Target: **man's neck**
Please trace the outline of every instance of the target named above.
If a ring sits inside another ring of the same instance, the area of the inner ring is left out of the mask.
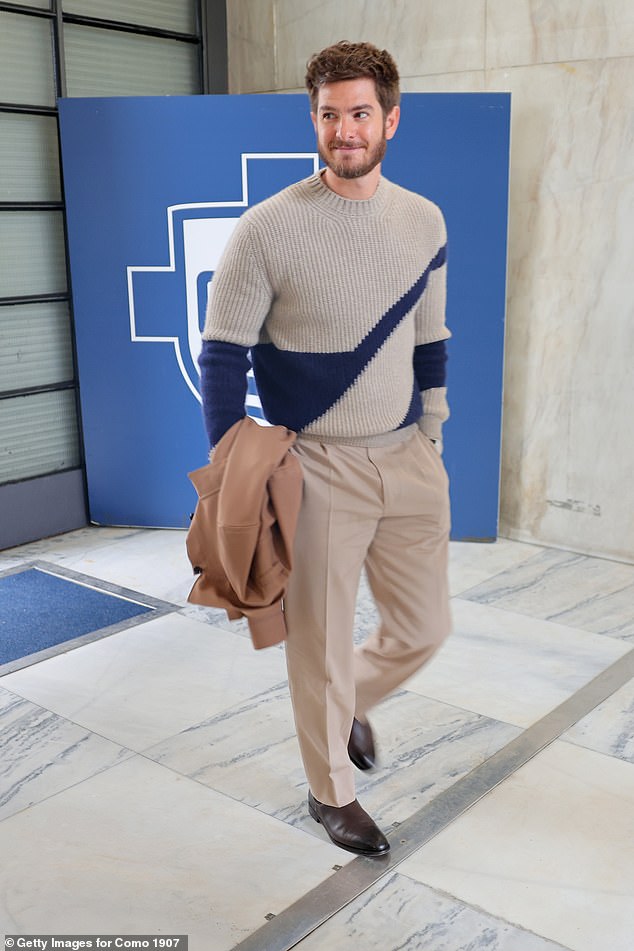
[[[328,166],[322,176],[323,183],[331,190],[341,197],[352,200],[366,200],[373,197],[379,184],[382,166],[378,165],[366,175],[359,178],[345,179],[337,176]]]

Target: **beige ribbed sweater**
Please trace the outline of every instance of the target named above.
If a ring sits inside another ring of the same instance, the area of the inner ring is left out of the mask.
[[[243,413],[244,402],[230,410],[226,401],[239,399],[228,367],[245,368],[235,357],[250,350],[262,406],[268,419],[322,441],[369,445],[398,434],[417,421],[429,436],[438,439],[448,413],[444,383],[444,341],[451,335],[445,325],[446,235],[442,212],[430,201],[382,178],[372,199],[350,201],[330,191],[317,174],[286,189],[242,214],[211,283],[201,358],[203,400],[212,442],[218,438],[232,414]]]

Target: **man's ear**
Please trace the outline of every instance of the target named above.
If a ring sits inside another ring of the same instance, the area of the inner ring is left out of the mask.
[[[311,111],[310,115],[315,130],[317,133],[317,117],[315,113]]]
[[[397,130],[400,118],[400,107],[396,104],[387,115],[385,121],[385,136],[388,140],[393,137]]]

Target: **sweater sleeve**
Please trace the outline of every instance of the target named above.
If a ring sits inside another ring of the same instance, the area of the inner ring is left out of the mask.
[[[447,235],[444,219],[440,210],[434,205],[435,215],[433,232],[430,270],[425,288],[416,309],[415,322],[416,329],[415,346],[419,346],[446,340],[452,336],[445,323],[447,264]]]
[[[247,347],[211,340],[203,340],[203,346],[199,359],[201,374],[201,391],[204,423],[211,447],[215,446],[230,427],[245,415],[245,404],[247,388],[247,373],[250,366]]]
[[[247,389],[247,373],[250,368],[249,349],[258,342],[262,326],[269,311],[273,295],[264,267],[257,253],[257,247],[248,222],[244,217],[238,223],[225,249],[211,282],[203,338],[203,347],[199,359],[203,416],[208,437],[212,448],[232,425],[245,415],[245,404]]]
[[[270,309],[274,296],[255,234],[247,212],[238,223],[226,246],[210,285],[203,339],[223,341],[249,348],[258,342],[260,331]]]
[[[422,399],[423,411],[419,424],[425,435],[442,444],[442,427],[449,415],[446,386],[447,340],[452,336],[445,323],[447,263],[447,237],[444,219],[441,212],[437,208],[438,226],[436,242],[438,247],[435,259],[436,265],[431,272],[416,313],[416,344],[414,354],[414,371]]]

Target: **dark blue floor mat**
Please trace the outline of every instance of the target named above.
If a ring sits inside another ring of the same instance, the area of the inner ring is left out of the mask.
[[[4,664],[127,620],[154,609],[126,599],[35,568],[29,569],[0,578],[0,664]]]

